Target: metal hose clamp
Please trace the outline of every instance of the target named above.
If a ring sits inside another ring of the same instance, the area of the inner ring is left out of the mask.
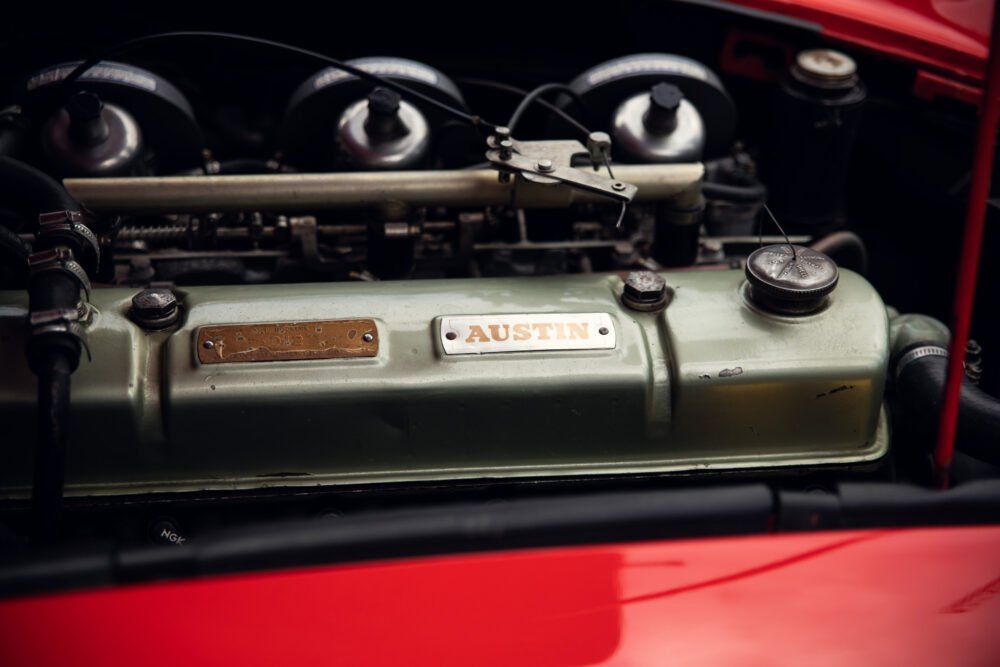
[[[80,310],[75,309],[54,309],[32,312],[29,317],[29,322],[32,338],[53,334],[68,335],[78,340],[87,353],[88,361],[92,361],[91,351],[89,347],[85,330],[80,321]]]
[[[99,261],[100,253],[100,245],[95,235],[83,221],[83,215],[78,211],[63,210],[44,213],[39,215],[39,238],[52,237],[58,238],[62,237],[83,253],[83,261],[89,265],[89,261],[93,260],[92,269],[96,267]]]
[[[30,254],[28,261],[29,267],[32,276],[48,271],[60,271],[70,276],[76,280],[86,295],[88,301],[90,300],[91,290],[91,284],[85,270],[74,258],[72,251],[62,246]]]
[[[897,383],[904,368],[912,362],[925,357],[932,356],[948,357],[948,350],[940,345],[930,344],[916,347],[909,350],[900,357],[896,364],[895,378]]]

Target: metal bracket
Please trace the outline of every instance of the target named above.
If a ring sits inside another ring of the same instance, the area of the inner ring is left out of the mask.
[[[299,216],[289,218],[289,224],[291,231],[291,237],[293,241],[298,243],[304,263],[311,269],[330,271],[343,265],[324,257],[320,251],[319,244],[317,219],[313,216]]]
[[[603,195],[623,204],[629,204],[639,190],[636,186],[592,172],[572,167],[573,157],[582,156],[592,158],[601,154],[601,149],[590,150],[577,140],[537,141],[522,142],[510,138],[506,128],[498,128],[497,132],[488,138],[487,142],[490,148],[486,153],[487,160],[501,172],[501,178],[510,173],[520,174],[525,180],[541,184],[561,184]]]

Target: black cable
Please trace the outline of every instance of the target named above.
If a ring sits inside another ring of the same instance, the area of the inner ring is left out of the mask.
[[[512,114],[507,124],[512,134],[516,126],[531,105],[540,99],[540,96],[552,92],[560,92],[568,95],[580,104],[583,104],[582,100],[578,94],[566,84],[558,83],[548,83],[539,86],[527,93]],[[572,124],[585,135],[590,135],[590,130],[574,119],[573,118]]]
[[[460,78],[455,80],[459,85],[486,88],[524,97],[529,95],[529,90],[516,86],[491,80],[472,78]],[[543,107],[582,133],[589,135],[589,131],[586,126],[558,106],[542,98],[536,98],[534,102]],[[589,115],[589,111],[578,94],[572,93],[573,98],[584,112]]]
[[[67,87],[100,62],[134,47],[155,42],[185,39],[217,39],[234,41],[284,50],[318,60],[361,79],[368,80],[414,98],[473,125],[492,131],[497,125],[489,122],[478,116],[458,109],[397,82],[317,52],[277,41],[231,33],[212,31],[174,31],[143,36],[122,42],[106,50],[100,55],[85,60],[72,71],[63,81],[63,86]]]

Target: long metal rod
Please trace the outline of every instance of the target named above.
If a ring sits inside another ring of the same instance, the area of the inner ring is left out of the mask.
[[[952,337],[950,344],[947,377],[939,422],[934,462],[936,483],[941,488],[947,488],[954,447],[964,370],[963,365],[967,340],[969,336],[991,179],[998,124],[1000,120],[1000,8],[995,6],[984,94],[981,104],[970,191],[953,305]]]
[[[480,206],[507,203],[526,208],[561,208],[573,203],[605,203],[611,201],[595,194],[558,185],[547,185],[515,179],[510,183],[500,183],[494,170],[440,170],[434,171],[357,172],[347,173],[71,179],[63,181],[71,196],[90,210],[109,213],[173,213],[241,211],[312,211],[336,208],[359,208],[398,204],[417,206]],[[665,201],[697,191],[704,172],[702,163],[665,165],[633,165],[616,167],[616,176],[621,180],[638,186],[637,202]]]

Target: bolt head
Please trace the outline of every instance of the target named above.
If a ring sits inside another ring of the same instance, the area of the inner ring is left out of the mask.
[[[499,157],[503,160],[510,160],[513,154],[513,144],[511,140],[507,139],[506,140],[500,141],[498,145],[499,151]]]
[[[142,290],[132,298],[132,304],[133,312],[138,316],[145,318],[156,318],[165,317],[171,314],[176,310],[177,304],[176,296],[169,290],[160,288]]]
[[[588,145],[593,144],[604,147],[610,147],[611,143],[611,138],[609,134],[605,132],[596,131],[590,133],[588,136]]]
[[[653,86],[650,92],[650,105],[662,111],[670,113],[675,113],[679,107],[683,97],[683,92],[676,86],[670,83],[662,82]]]
[[[540,159],[536,164],[537,169],[542,172],[548,173],[554,171],[554,166],[551,160],[547,159]]]
[[[66,108],[71,118],[75,120],[90,120],[99,118],[104,107],[102,100],[98,95],[88,91],[81,91],[74,94],[67,102]]]
[[[371,113],[384,116],[394,116],[399,112],[401,97],[396,91],[386,88],[380,87],[376,87],[368,94],[368,108]]]
[[[658,303],[666,297],[666,283],[657,273],[650,271],[638,271],[629,273],[625,281],[624,294],[627,300],[637,303],[648,304]]]

